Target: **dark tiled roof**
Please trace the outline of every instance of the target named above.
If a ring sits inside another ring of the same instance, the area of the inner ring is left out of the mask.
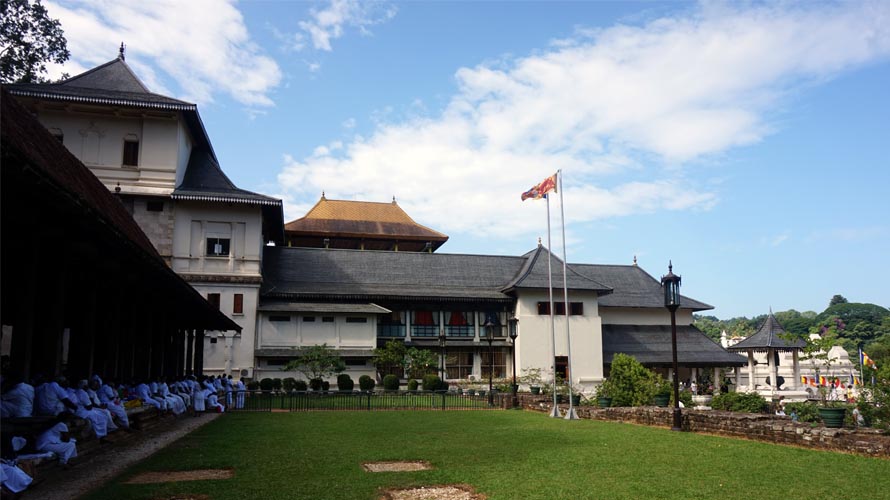
[[[267,312],[303,312],[326,313],[353,313],[376,314],[385,314],[390,313],[393,311],[371,303],[358,304],[344,303],[325,303],[285,302],[263,301],[256,310]]]
[[[798,350],[806,347],[806,342],[802,339],[791,340],[781,337],[785,334],[785,330],[771,312],[756,333],[732,346],[727,348],[734,351],[759,350],[766,350],[771,348],[779,350]]]
[[[64,101],[106,105],[187,111],[197,110],[195,104],[150,92],[122,59],[118,58],[97,67],[58,83],[45,84],[16,84],[8,86],[14,95]]]
[[[613,293],[599,298],[600,307],[630,307],[655,308],[664,307],[663,290],[660,281],[650,275],[641,268],[635,265],[611,265],[571,264],[571,268],[583,275],[607,285],[613,289]],[[681,300],[681,309],[691,309],[697,311],[713,309],[711,305],[683,296]]]
[[[207,151],[193,148],[183,180],[172,193],[173,199],[233,202],[247,204],[282,206],[281,200],[238,188],[231,181],[223,172],[215,158]]]
[[[264,282],[261,292],[266,297],[323,297],[332,299],[348,297],[379,297],[389,299],[431,298],[461,300],[486,300],[509,301],[509,297],[500,291],[504,283],[508,282],[520,267],[524,259],[519,257],[400,252],[343,250],[277,247],[264,247]]]
[[[504,286],[505,291],[516,289],[544,289],[549,288],[548,271],[548,258],[552,254],[540,244],[536,249],[524,255],[525,262],[515,277]],[[613,289],[593,278],[581,274],[575,270],[576,264],[568,264],[566,272],[566,277],[569,290],[580,290],[595,291],[604,294],[610,293]],[[552,284],[555,289],[563,289],[563,283],[562,260],[553,255],[551,264],[552,272]]]
[[[670,325],[603,325],[603,358],[605,363],[610,365],[615,354],[622,353],[632,356],[645,366],[670,366],[672,362],[671,329]],[[678,364],[685,366],[744,366],[747,362],[744,357],[728,352],[698,329],[690,325],[677,325],[677,342]]]

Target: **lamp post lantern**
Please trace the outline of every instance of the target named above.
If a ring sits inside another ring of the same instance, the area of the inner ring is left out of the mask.
[[[518,388],[516,378],[516,366],[515,345],[518,335],[517,328],[518,318],[512,316],[508,319],[509,337],[511,340],[511,354],[512,376],[512,399],[511,403],[514,408],[518,406],[517,393]]]
[[[441,380],[445,381],[446,377],[445,357],[446,335],[444,329],[440,329],[439,338],[438,336],[440,351],[440,356],[441,360],[440,362]]]
[[[669,273],[661,278],[664,294],[664,305],[670,311],[671,317],[672,353],[673,387],[674,400],[672,430],[675,431],[682,431],[682,424],[681,411],[679,405],[679,380],[677,354],[676,310],[680,307],[680,292],[679,292],[681,277],[672,273],[672,262],[669,261]]]

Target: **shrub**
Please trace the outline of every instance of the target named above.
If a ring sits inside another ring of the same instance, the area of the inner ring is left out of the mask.
[[[264,378],[260,380],[259,384],[260,388],[264,391],[271,391],[273,388],[273,382],[271,378]]]
[[[392,374],[387,374],[383,379],[383,386],[385,390],[390,391],[398,391],[399,387],[399,379],[396,375]]]
[[[258,381],[252,380],[246,384],[246,388],[251,391],[254,391],[259,389],[260,388],[260,384]]]
[[[376,386],[376,381],[371,377],[367,375],[362,375],[359,379],[359,386],[361,391],[369,392],[374,390],[375,384]]]
[[[407,384],[407,390],[412,391],[416,391],[418,388],[418,381],[414,379],[410,379]]]
[[[612,399],[612,406],[641,406],[651,404],[657,389],[657,375],[646,368],[631,356],[620,353],[614,356],[612,363],[609,377],[603,384],[603,389]]]
[[[273,378],[272,381],[273,385],[273,389],[277,391],[281,389],[282,387],[282,380],[279,378]]]
[[[793,412],[797,413],[798,419],[801,422],[813,422],[820,423],[822,420],[818,412],[818,404],[809,402],[794,402],[785,404],[785,413],[790,416]]]
[[[328,381],[323,381],[322,384],[322,390],[324,391],[328,391],[330,388],[330,382]]]
[[[345,392],[352,391],[354,387],[354,382],[351,377],[347,374],[340,374],[337,378],[337,386],[339,391],[343,391]]]
[[[428,374],[423,377],[422,387],[424,391],[434,391],[441,390],[442,381],[438,375]]]
[[[763,397],[756,393],[749,393],[730,392],[716,395],[711,402],[712,409],[730,411],[756,413],[761,413],[767,408],[767,402]]]
[[[693,408],[694,404],[691,392],[687,391],[679,391],[679,396],[681,402],[685,408]],[[673,391],[671,390],[669,405],[672,408],[674,403]]]
[[[282,385],[283,389],[287,392],[290,392],[294,390],[296,383],[296,379],[292,377],[288,377],[282,380]]]
[[[323,382],[324,381],[320,378],[314,378],[309,380],[309,387],[314,391],[318,391],[322,390]]]
[[[304,392],[308,390],[308,386],[306,381],[302,380],[296,380],[294,386],[294,390]]]

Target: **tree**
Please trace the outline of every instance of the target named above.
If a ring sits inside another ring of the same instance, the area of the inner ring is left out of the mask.
[[[659,387],[659,380],[656,374],[646,368],[633,357],[619,352],[613,358],[609,376],[603,384],[603,392],[611,397],[613,406],[641,406],[650,404]]]
[[[60,21],[49,18],[47,11],[38,0],[0,0],[0,83],[30,83],[47,81],[42,75],[46,73],[46,62],[64,63],[70,56]]]
[[[381,376],[392,374],[397,370],[404,370],[405,363],[405,359],[407,355],[407,349],[402,341],[390,340],[381,348],[375,348],[373,362]]]
[[[829,306],[830,307],[835,305],[840,304],[848,303],[848,300],[840,294],[836,294],[830,299]]]
[[[420,377],[436,370],[439,360],[437,354],[430,350],[424,349],[418,349],[412,347],[407,350],[404,369],[412,377]]]
[[[290,362],[285,366],[284,370],[289,371],[295,370],[300,372],[310,380],[324,379],[336,373],[342,373],[345,369],[345,364],[341,358],[334,349],[324,344],[304,348],[301,356]]]

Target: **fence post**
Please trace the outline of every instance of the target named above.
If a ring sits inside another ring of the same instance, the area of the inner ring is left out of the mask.
[[[367,394],[368,398],[367,407],[367,411],[371,412],[371,401],[372,391],[368,391]]]

